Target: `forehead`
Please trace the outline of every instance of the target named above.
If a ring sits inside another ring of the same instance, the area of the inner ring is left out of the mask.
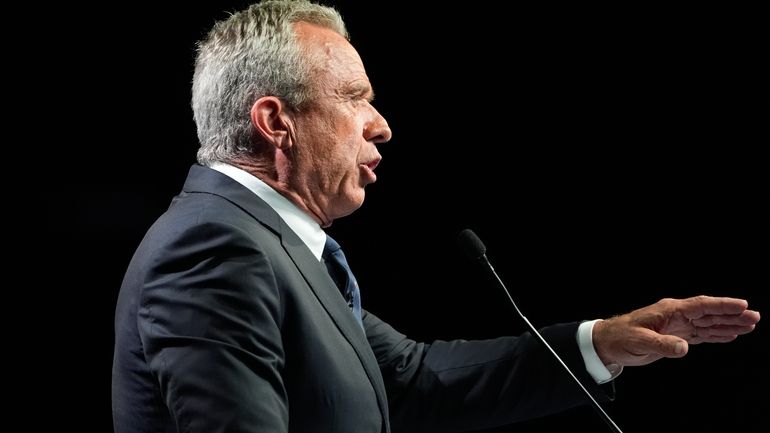
[[[300,44],[315,61],[315,65],[321,75],[326,75],[328,79],[334,79],[346,82],[364,80],[368,83],[368,79],[360,56],[350,43],[341,35],[330,29],[303,22],[293,24]]]

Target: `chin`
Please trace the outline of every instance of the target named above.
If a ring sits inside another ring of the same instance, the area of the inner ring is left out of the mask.
[[[354,212],[362,206],[365,198],[365,193],[363,188],[359,188],[353,193],[344,194],[344,198],[340,202],[338,207],[339,211],[337,218],[342,217],[349,215]]]

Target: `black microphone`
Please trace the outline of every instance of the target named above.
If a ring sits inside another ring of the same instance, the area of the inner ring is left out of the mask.
[[[592,405],[597,412],[613,432],[622,433],[621,429],[617,425],[609,416],[591,394],[559,356],[520,310],[507,289],[486,256],[486,248],[483,243],[473,231],[469,229],[465,229],[458,234],[458,241],[466,255],[472,260],[478,262],[489,270],[505,293],[516,311],[526,324],[529,329],[550,352],[589,398]]]

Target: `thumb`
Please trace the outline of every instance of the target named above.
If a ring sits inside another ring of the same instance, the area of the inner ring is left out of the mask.
[[[688,353],[689,346],[687,341],[674,335],[664,335],[655,333],[656,334],[652,343],[655,348],[655,350],[659,355],[670,358],[679,358],[684,356]]]

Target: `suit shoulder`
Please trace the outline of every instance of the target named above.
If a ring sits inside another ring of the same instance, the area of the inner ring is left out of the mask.
[[[229,200],[219,195],[205,192],[183,192],[173,200],[168,210],[159,218],[158,222],[169,220],[176,224],[188,222],[193,224],[218,223],[235,226],[249,226],[255,223],[254,218],[241,208]]]
[[[173,200],[171,206],[149,229],[137,250],[137,254],[146,258],[162,255],[167,256],[171,250],[177,254],[210,254],[215,250],[227,249],[231,254],[238,250],[245,254],[253,254],[272,244],[277,238],[276,234],[235,204],[218,195],[205,193],[182,193]]]

